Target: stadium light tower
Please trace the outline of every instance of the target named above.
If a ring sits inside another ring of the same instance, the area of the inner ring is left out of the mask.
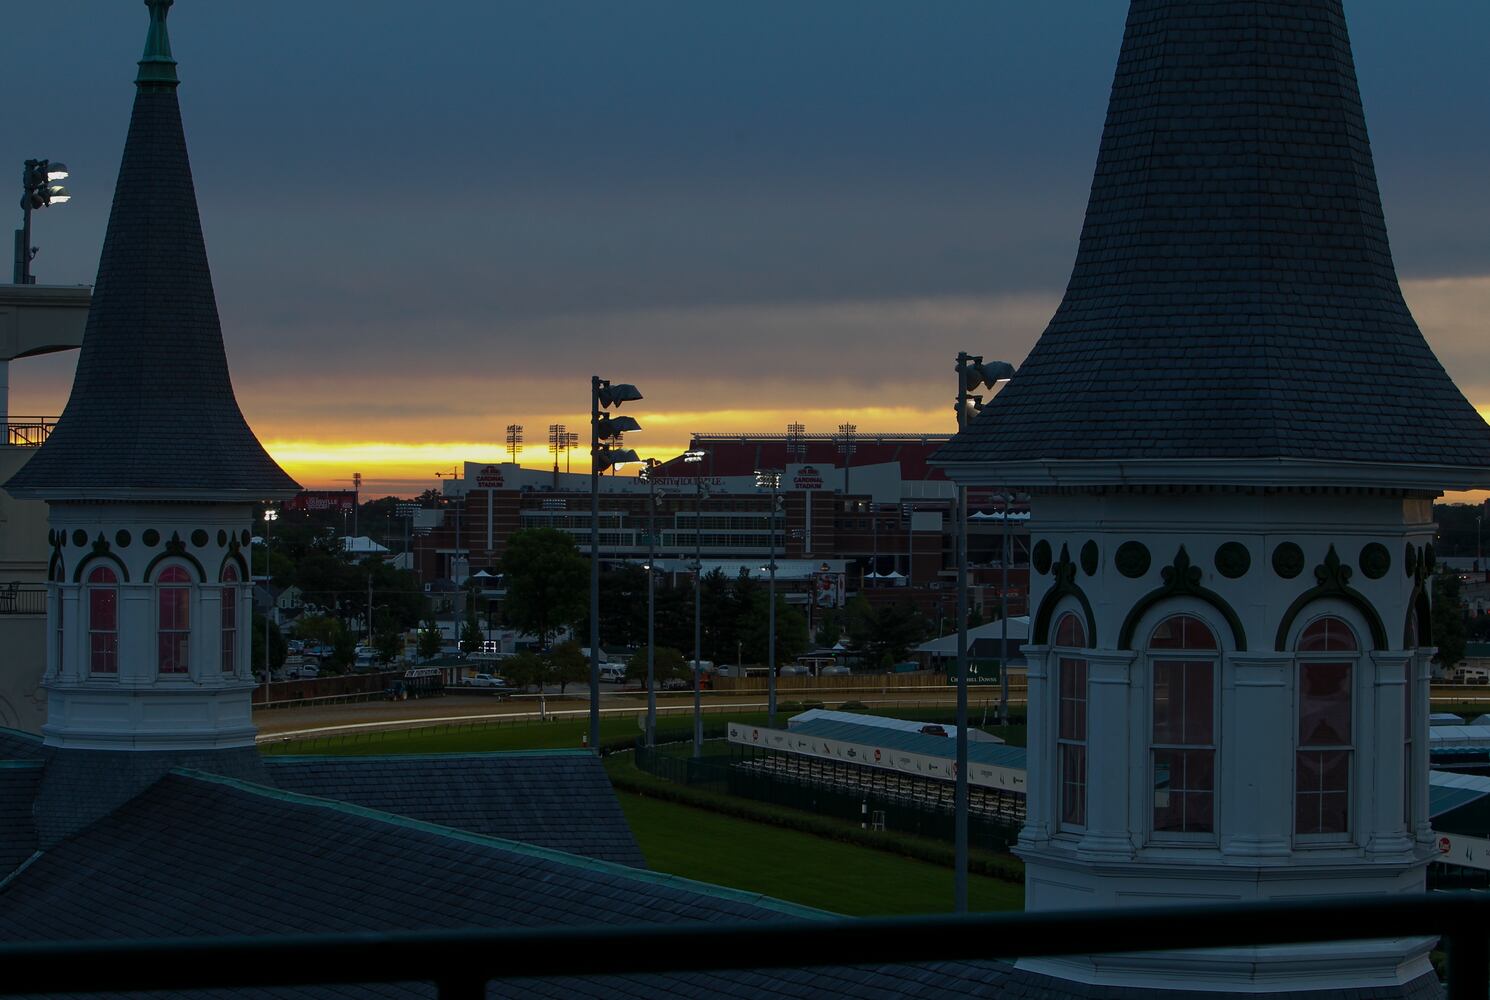
[[[656,468],[662,463],[658,460],[649,458],[640,474],[648,483],[648,530],[647,591],[648,601],[647,624],[647,708],[645,742],[648,748],[655,746],[656,698],[655,693],[655,609],[656,539],[655,516],[659,501],[656,491]]]
[[[30,274],[30,263],[39,249],[31,246],[31,217],[34,210],[67,202],[72,199],[66,188],[57,182],[70,176],[65,164],[44,159],[29,159],[24,161],[23,180],[23,193],[20,203],[23,210],[23,227],[15,231],[15,250],[13,280],[14,284],[34,284],[36,279]]]
[[[615,443],[622,433],[641,430],[640,424],[633,417],[608,414],[607,409],[644,398],[634,385],[608,381],[592,375],[591,412],[591,502],[590,551],[591,559],[589,620],[590,624],[590,684],[589,745],[598,754],[600,717],[599,710],[599,475],[605,469],[641,461],[633,450],[621,448]],[[551,438],[556,445],[562,440],[567,442],[568,435],[559,424],[551,429]],[[555,456],[557,473],[557,450]]]
[[[695,472],[696,499],[695,510],[695,559],[692,565],[695,578],[695,609],[694,650],[692,668],[694,712],[693,743],[693,757],[701,757],[702,749],[701,680],[701,601],[702,563],[701,559],[702,501],[709,493],[700,469]],[[702,462],[706,452],[696,450],[684,453],[684,463],[696,465]]]
[[[955,911],[960,914],[968,912],[968,813],[969,799],[968,778],[967,631],[968,604],[967,581],[967,488],[959,484],[955,490],[956,546],[958,610],[957,673],[957,721],[955,795]],[[993,362],[985,364],[982,357],[958,352],[955,369],[958,377],[956,409],[959,434],[965,431],[973,415],[981,408],[982,397],[972,392],[985,386],[991,389],[1013,377],[1015,369],[1007,362]],[[1005,664],[1000,664],[1001,675],[1006,673]]]
[[[523,441],[523,432],[524,428],[522,424],[508,424],[506,428],[506,442],[511,460],[515,465],[518,461],[518,454]]]

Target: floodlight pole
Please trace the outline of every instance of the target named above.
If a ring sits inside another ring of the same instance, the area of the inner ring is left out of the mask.
[[[768,645],[768,727],[774,730],[776,723],[777,690],[776,677],[777,670],[776,609],[776,521],[781,475],[780,471],[766,471],[758,474],[758,483],[770,486],[771,493],[770,497],[769,520],[770,555],[767,568],[769,576]]]
[[[649,460],[646,468],[649,489],[648,510],[648,536],[647,589],[648,605],[647,632],[647,711],[645,740],[648,748],[655,746],[656,696],[655,689],[655,571],[656,552],[655,541],[655,516],[657,501],[655,486],[655,462]]]
[[[593,753],[599,753],[600,729],[599,696],[599,500],[599,423],[601,415],[601,396],[602,380],[597,376],[592,376],[591,415],[591,458],[590,481],[591,491],[589,623],[590,629],[589,710],[589,745]],[[557,451],[554,464],[557,471]]]
[[[693,671],[694,726],[693,731],[693,754],[695,758],[701,757],[703,734],[701,710],[701,598],[702,573],[701,548],[703,483],[700,471],[696,477],[695,534],[696,538],[694,570],[695,576],[695,615]]]
[[[266,709],[270,699],[270,685],[272,676],[270,642],[270,632],[271,616],[274,605],[272,590],[270,550],[270,541],[272,530],[272,523],[277,517],[278,512],[266,503],[264,519],[266,528],[265,539],[265,573],[266,605],[264,639],[265,694],[264,701]]]
[[[1006,492],[1003,496],[1003,536],[1001,552],[1001,576],[1000,609],[1001,632],[1000,687],[1000,700],[999,721],[1001,725],[1009,725],[1009,704],[1008,663],[1009,657],[1008,638],[1008,606],[1007,602],[1010,534],[1009,524],[1013,494]]]
[[[966,511],[967,489],[960,481],[955,488],[955,547],[956,551],[958,624],[956,698],[956,766],[954,795],[955,833],[954,909],[957,914],[968,913],[969,807],[968,764],[967,619],[968,615]],[[968,392],[965,373],[971,358],[966,352],[958,352],[957,359],[958,392],[956,401],[958,432],[964,432],[967,422]]]

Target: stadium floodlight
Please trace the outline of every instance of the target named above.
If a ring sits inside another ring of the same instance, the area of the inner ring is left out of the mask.
[[[15,284],[31,284],[36,281],[30,272],[30,264],[39,249],[31,245],[31,218],[33,211],[53,205],[63,204],[71,200],[71,195],[59,181],[70,175],[64,164],[43,159],[29,159],[24,161],[23,176],[23,192],[20,202],[23,212],[23,225],[15,234],[15,250],[13,280]]]
[[[1002,361],[986,362],[979,356],[967,356],[966,362],[958,367],[962,377],[963,392],[971,392],[984,387],[995,388],[999,383],[1008,381],[1013,378],[1016,369],[1010,364]]]
[[[607,382],[599,389],[598,398],[601,407],[608,408],[613,406],[618,407],[625,402],[639,401],[644,398],[635,385],[624,383],[611,383]]]
[[[642,430],[638,421],[630,416],[605,414],[600,417],[597,427],[597,435],[602,440],[612,440],[623,434]]]
[[[782,470],[760,469],[755,471],[756,488],[769,489],[771,498],[768,514],[768,521],[770,544],[768,565],[762,568],[769,572],[768,618],[768,727],[774,729],[776,724],[776,571],[776,525],[780,502],[779,492],[782,479]]]
[[[624,465],[641,463],[642,460],[633,449],[617,449],[607,448],[601,450],[597,455],[595,461],[597,471],[604,471],[610,468]]]

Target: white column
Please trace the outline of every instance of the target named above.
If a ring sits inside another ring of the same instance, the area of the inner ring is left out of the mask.
[[[1133,651],[1089,650],[1083,654],[1089,663],[1087,718],[1087,829],[1078,846],[1080,855],[1105,859],[1132,858],[1134,851],[1134,839],[1129,828],[1129,782],[1131,717],[1129,702],[1132,668],[1137,656]]]
[[[157,616],[154,585],[147,583],[130,583],[119,586],[119,651],[118,656],[119,678],[121,684],[150,685],[156,680],[158,667]]]
[[[1413,773],[1415,780],[1413,791],[1413,828],[1418,845],[1431,845],[1436,850],[1436,836],[1432,830],[1429,818],[1429,725],[1432,667],[1431,661],[1436,652],[1436,647],[1416,649],[1414,658],[1410,662],[1413,672]]]
[[[71,583],[58,584],[63,618],[62,661],[60,667],[60,679],[66,683],[78,683],[86,677],[86,661],[84,655],[86,635],[82,620],[82,605],[79,585]]]
[[[1052,804],[1055,800],[1055,733],[1049,681],[1051,656],[1048,646],[1024,646],[1027,663],[1027,719],[1026,822],[1019,835],[1019,845],[1027,847],[1044,846],[1053,833]]]
[[[1217,778],[1219,795],[1218,816],[1222,854],[1244,857],[1286,857],[1291,851],[1293,816],[1293,754],[1296,729],[1292,693],[1293,654],[1287,652],[1251,651],[1225,654],[1222,665],[1222,689]]]
[[[1412,653],[1404,651],[1371,652],[1364,665],[1370,670],[1372,703],[1370,708],[1368,728],[1356,738],[1362,778],[1362,841],[1369,855],[1400,854],[1411,848],[1403,817],[1405,767],[1403,750],[1405,737],[1404,704],[1406,677],[1411,665]]]
[[[221,588],[214,585],[194,585],[190,646],[190,675],[195,682],[220,682],[222,678],[221,633]]]

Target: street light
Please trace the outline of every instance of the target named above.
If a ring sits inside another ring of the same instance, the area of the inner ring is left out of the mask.
[[[958,614],[957,669],[957,724],[955,792],[955,909],[959,914],[968,912],[968,814],[969,794],[968,781],[967,632],[968,603],[967,582],[967,489],[959,482],[955,489],[956,543]],[[1013,377],[1015,369],[1006,362],[985,363],[982,357],[958,352],[955,368],[958,378],[956,409],[959,434],[965,431],[972,416],[981,408],[982,397],[972,392],[985,386],[991,389]],[[1007,676],[1006,664],[1000,664],[1000,675]]]
[[[693,757],[701,757],[702,744],[701,687],[700,669],[701,659],[701,598],[702,564],[701,560],[702,500],[709,493],[699,470],[695,474],[696,495],[695,520],[696,551],[693,566],[695,581],[695,638],[692,668],[694,712]],[[683,457],[686,464],[696,464],[702,462],[706,453],[698,450],[685,452]]]
[[[770,556],[767,568],[769,575],[768,652],[768,727],[774,729],[776,724],[776,569],[776,518],[780,501],[779,491],[783,472],[779,470],[755,470],[756,487],[770,490],[771,500],[769,516]]]
[[[272,675],[271,670],[270,635],[271,612],[274,606],[272,595],[270,549],[271,525],[278,517],[278,511],[267,505],[264,512],[265,528],[265,572],[264,576],[266,595],[265,630],[264,641],[265,693],[264,701],[266,708],[269,703],[269,687]]]
[[[66,188],[57,182],[68,177],[69,173],[64,164],[43,159],[29,159],[24,161],[23,178],[23,193],[20,203],[23,210],[23,227],[15,232],[13,283],[18,284],[34,284],[36,279],[30,274],[30,263],[39,249],[31,246],[31,215],[33,210],[67,202],[72,199]]]
[[[614,384],[597,376],[592,376],[591,425],[591,514],[590,537],[591,558],[590,593],[590,683],[589,746],[598,753],[600,732],[599,691],[599,475],[604,469],[641,461],[634,451],[613,446],[612,442],[624,431],[641,430],[634,418],[608,415],[605,409],[644,398],[634,385],[622,383]]]
[[[655,488],[656,468],[662,463],[655,459],[647,459],[640,475],[648,484],[648,558],[646,566],[648,611],[647,620],[647,710],[645,740],[648,749],[655,745],[656,700],[655,693],[655,584],[656,560],[655,541],[656,537],[655,516],[659,500]]]

